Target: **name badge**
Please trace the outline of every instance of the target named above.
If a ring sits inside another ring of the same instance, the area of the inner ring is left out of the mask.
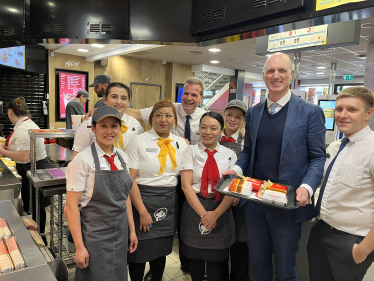
[[[146,148],[146,152],[157,153],[158,149],[156,148]]]
[[[199,161],[203,163],[205,163],[205,159],[197,155],[194,157]]]

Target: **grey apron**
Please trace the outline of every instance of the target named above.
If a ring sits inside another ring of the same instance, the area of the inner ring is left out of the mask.
[[[194,210],[186,200],[183,206],[181,222],[181,238],[184,244],[197,249],[225,249],[230,247],[234,243],[235,237],[234,223],[231,208],[229,208],[218,218],[216,227],[211,230],[207,229],[201,222],[201,218]],[[206,211],[214,211],[222,201],[216,203],[214,199],[203,199],[198,197]]]
[[[219,141],[220,144],[228,148],[233,149],[236,153],[238,159],[242,151],[242,142],[244,141],[242,137],[242,131],[240,130],[238,135],[238,139],[237,139],[236,143],[223,142]]]
[[[148,212],[152,216],[153,223],[149,232],[139,231],[139,214],[135,207],[133,207],[133,213],[136,232],[138,240],[144,240],[163,237],[175,235],[174,234],[176,227],[176,213],[177,207],[176,186],[172,187],[161,187],[138,185],[141,194],[142,200]]]
[[[100,169],[100,164],[95,146],[95,141],[91,146],[92,153],[95,165],[95,182],[92,197],[88,204],[81,210],[81,223],[83,242],[89,254],[89,264],[87,268],[83,269],[76,268],[75,281],[100,281],[104,280],[109,281],[127,281],[128,274],[127,269],[128,226],[126,201],[133,183],[123,158],[118,154],[117,155],[124,169],[125,170],[109,171]]]

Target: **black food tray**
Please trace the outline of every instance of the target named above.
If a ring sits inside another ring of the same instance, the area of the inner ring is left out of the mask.
[[[257,199],[249,198],[247,196],[232,192],[223,191],[231,181],[233,178],[242,179],[242,178],[236,175],[227,175],[222,177],[221,178],[214,188],[220,193],[226,195],[227,195],[241,199],[244,199],[248,201],[254,202],[271,206],[275,207],[289,210],[298,208],[299,206],[298,202],[296,200],[296,189],[293,187],[289,185],[284,185],[287,186],[287,196],[288,202],[286,205],[282,206],[278,204],[267,202],[262,201]]]

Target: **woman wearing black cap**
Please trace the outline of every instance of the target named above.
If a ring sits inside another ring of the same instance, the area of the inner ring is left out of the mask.
[[[66,172],[67,192],[65,213],[68,220],[70,230],[76,247],[76,251],[74,260],[77,266],[75,280],[127,280],[127,251],[133,252],[137,247],[137,239],[132,214],[131,202],[128,196],[133,185],[133,181],[126,166],[127,158],[124,152],[113,146],[121,131],[121,118],[118,111],[111,107],[105,106],[96,110],[92,118],[91,130],[96,134],[96,140],[88,147],[79,153],[69,165]]]

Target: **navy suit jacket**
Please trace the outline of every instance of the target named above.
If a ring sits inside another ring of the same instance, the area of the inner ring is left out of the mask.
[[[310,103],[300,98],[293,94],[291,94],[282,142],[282,148],[279,166],[279,183],[290,185],[298,189],[301,184],[307,184],[315,191],[320,184],[323,174],[324,164],[326,159],[325,146],[325,117],[322,109],[318,106]],[[264,110],[267,103],[266,99],[256,105],[250,108],[247,113],[246,118],[246,131],[244,149],[237,160],[236,165],[240,166],[245,176],[252,176],[254,168],[257,135]],[[283,210],[288,220],[293,223],[301,222],[309,220],[314,217],[314,204],[308,204],[307,206],[292,210]],[[245,205],[248,201],[242,200],[241,205]],[[312,200],[314,203],[314,196]]]

